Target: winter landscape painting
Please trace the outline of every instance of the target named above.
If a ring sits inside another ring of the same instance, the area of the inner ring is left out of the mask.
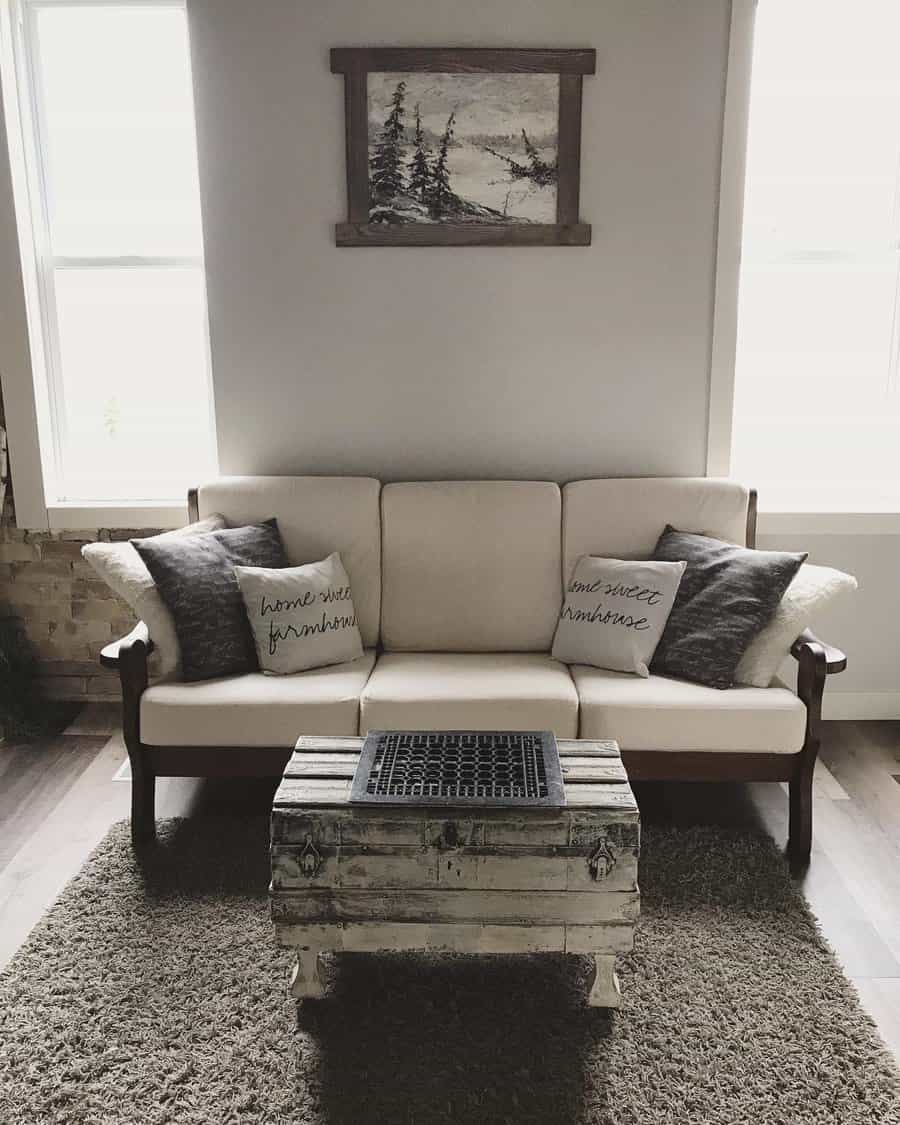
[[[347,220],[335,223],[335,244],[341,247],[524,246],[590,246],[592,226],[580,217],[580,182],[583,80],[597,69],[594,48],[402,47],[331,47],[331,71],[344,77]]]
[[[558,148],[560,76],[553,73],[491,73],[371,72],[367,76],[368,184],[368,222],[396,227],[411,224],[554,224],[557,220]]]

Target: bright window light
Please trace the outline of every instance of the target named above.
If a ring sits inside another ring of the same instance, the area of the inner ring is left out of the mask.
[[[42,337],[54,445],[52,495],[59,501],[168,501],[184,498],[187,487],[215,472],[215,452],[194,119],[186,15],[182,4],[162,2],[85,3],[62,0],[22,0],[19,6],[17,72],[29,175]]]
[[[759,0],[753,58],[735,384],[732,473],[762,486],[785,506],[807,502],[812,507],[896,507],[900,492],[900,81],[896,47],[900,41],[900,2],[885,0]]]

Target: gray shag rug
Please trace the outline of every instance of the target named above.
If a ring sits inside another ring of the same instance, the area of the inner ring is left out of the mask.
[[[131,853],[126,825],[115,826],[0,978],[0,1121],[5,1125],[120,1125],[288,1125],[434,1125],[438,1123],[590,1123],[594,1125],[892,1125],[900,1121],[900,1074],[881,1044],[770,840],[711,829],[646,829],[641,868],[643,908],[634,954],[620,961],[624,1005],[617,1015],[584,1007],[586,960],[560,957],[492,958],[345,955],[331,958],[328,998],[298,1009],[286,993],[291,956],[274,945],[267,914],[267,821],[198,818],[161,824],[160,842],[139,865]]]

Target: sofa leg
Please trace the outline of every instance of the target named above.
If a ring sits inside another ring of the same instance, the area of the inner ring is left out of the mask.
[[[787,853],[792,868],[801,869],[808,865],[810,860],[812,839],[812,805],[813,761],[808,764],[804,762],[797,774],[789,783],[789,835]]]
[[[122,694],[122,729],[131,767],[132,783],[131,816],[131,838],[134,846],[155,837],[155,777],[147,766],[140,738],[140,699],[148,683],[147,656],[147,643],[139,637],[119,648],[118,661]]]
[[[155,777],[143,768],[132,755],[131,759],[132,775],[131,823],[131,832],[132,844],[137,845],[155,838]]]

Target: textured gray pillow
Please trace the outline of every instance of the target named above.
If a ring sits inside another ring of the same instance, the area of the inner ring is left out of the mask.
[[[785,592],[808,555],[748,549],[701,535],[681,532],[667,525],[652,556],[655,561],[685,561],[687,565],[673,607],[650,667],[653,673],[679,677],[723,689],[733,686],[736,668],[750,643],[772,618]]]
[[[262,524],[224,529],[206,534],[161,542],[157,539],[136,539],[131,541],[156,583],[160,596],[172,614],[181,651],[184,681],[195,681],[256,670],[258,666],[254,644],[235,572],[235,565],[276,568],[288,565],[275,518]]]
[[[181,656],[173,619],[143,561],[129,542],[89,543],[82,547],[81,554],[107,584],[131,607],[137,618],[145,622],[154,646],[149,665],[151,677],[181,678]],[[174,537],[202,534],[226,528],[226,522],[223,516],[217,514],[182,528],[154,537],[158,540],[170,540]]]

